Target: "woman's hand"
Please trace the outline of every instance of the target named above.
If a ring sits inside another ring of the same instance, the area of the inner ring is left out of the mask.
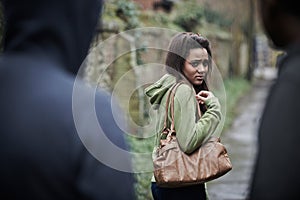
[[[200,91],[196,96],[196,101],[197,99],[198,103],[203,104],[209,100],[210,98],[214,97],[213,93],[209,91],[205,91],[204,90]]]

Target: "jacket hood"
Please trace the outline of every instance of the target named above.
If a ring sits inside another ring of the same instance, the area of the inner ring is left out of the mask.
[[[61,63],[69,71],[75,73],[77,72],[87,53],[94,33],[95,28],[99,20],[99,15],[102,4],[102,0],[1,0],[4,8],[4,15],[5,19],[4,52],[9,53],[13,52],[26,53],[32,55],[44,57],[53,61]]]
[[[145,89],[145,94],[150,98],[150,102],[153,106],[154,105],[160,104],[162,99],[167,91],[176,83],[176,79],[174,76],[167,74],[166,74],[159,80]]]

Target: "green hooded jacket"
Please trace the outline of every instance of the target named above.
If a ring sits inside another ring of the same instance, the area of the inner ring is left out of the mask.
[[[183,83],[176,89],[174,100],[174,120],[177,139],[181,150],[186,153],[191,153],[199,147],[207,137],[213,135],[221,120],[222,115],[219,100],[215,97],[211,98],[205,102],[207,110],[199,120],[198,113],[197,102],[195,96],[196,95],[194,89],[190,85]],[[166,100],[171,87],[176,83],[176,78],[170,74],[166,74],[159,80],[145,89],[145,93],[149,98],[151,103],[157,111],[155,118],[156,148],[159,143],[159,137],[163,127],[165,112]],[[169,108],[168,113],[168,118],[167,123],[169,128],[171,120],[171,113]]]

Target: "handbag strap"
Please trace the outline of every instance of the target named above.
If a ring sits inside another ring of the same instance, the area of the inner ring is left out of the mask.
[[[171,98],[171,106],[170,104],[171,110],[171,124],[170,131],[171,133],[175,132],[174,119],[174,102],[175,92],[178,87],[181,83],[180,81],[179,83],[175,83],[171,88],[167,98],[166,105],[165,113],[164,124],[163,130],[166,130],[167,126],[168,109],[170,101]]]
[[[177,83],[171,92],[171,125],[170,129],[171,133],[177,132],[175,131],[174,118],[174,102],[175,92],[178,87],[181,83],[179,83],[181,82]]]
[[[164,125],[163,129],[164,131],[167,127],[167,124],[168,110],[170,99],[170,98],[172,91],[176,85],[178,83],[175,83],[171,88],[169,93],[167,97],[165,110]]]
[[[169,134],[170,133],[176,133],[175,129],[174,116],[174,102],[175,92],[176,90],[182,82],[177,82],[179,83],[175,83],[171,88],[166,101],[166,107],[165,112],[164,125],[163,130],[165,130],[167,129],[167,125],[168,109],[170,101],[171,98],[171,103],[170,107],[171,111],[171,125]],[[197,102],[197,109],[199,117],[200,119],[202,115],[199,104]]]

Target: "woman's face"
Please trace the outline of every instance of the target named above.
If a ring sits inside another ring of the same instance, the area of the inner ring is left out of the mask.
[[[184,64],[183,71],[183,72],[185,76],[191,84],[196,85],[201,85],[207,74],[209,69],[209,59],[207,51],[205,48],[197,48],[195,49],[191,49],[189,54]]]

